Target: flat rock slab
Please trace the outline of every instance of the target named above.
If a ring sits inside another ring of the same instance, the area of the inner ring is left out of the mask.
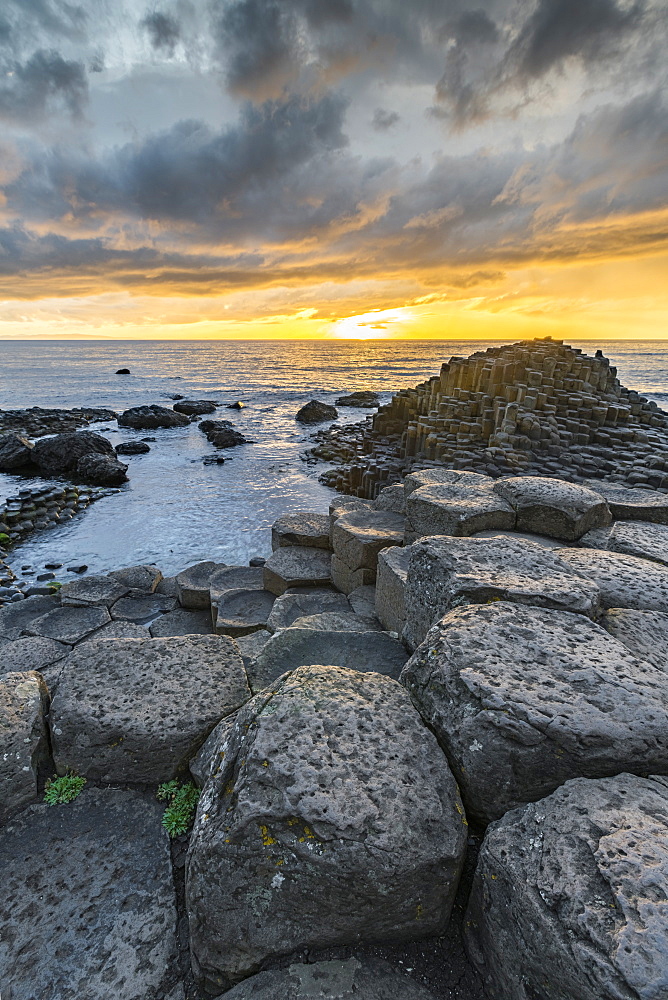
[[[325,514],[300,512],[284,515],[274,522],[272,529],[272,549],[296,545],[330,549],[329,530],[329,516]]]
[[[259,654],[261,650],[272,635],[267,629],[262,629],[243,636],[236,637],[235,641],[243,660],[244,666],[247,670],[250,664]]]
[[[371,505],[373,510],[382,510],[391,511],[405,516],[406,510],[406,501],[404,487],[402,483],[397,483],[382,489]]]
[[[226,565],[210,561],[205,561],[192,565],[175,576],[175,581],[179,602],[183,607],[191,609],[210,610],[210,587],[211,579],[218,570],[222,569]]]
[[[108,576],[102,575],[93,575],[75,580],[71,583],[66,584],[59,590],[59,596],[62,604],[77,605],[102,605],[109,607],[128,593],[129,587]]]
[[[371,616],[375,614],[376,591],[375,585],[363,585],[356,588],[347,595],[348,602],[356,614],[364,616]],[[401,551],[398,547],[392,547],[392,550]]]
[[[614,519],[627,520],[635,520],[663,524],[668,524],[668,494],[649,490],[625,487],[617,484],[596,480],[589,480],[587,485],[602,495],[606,500]]]
[[[306,546],[292,546],[275,550],[261,569],[264,588],[277,596],[284,594],[287,589],[293,587],[317,587],[329,584],[331,569],[331,553],[321,548]]]
[[[498,530],[486,530],[474,533],[471,537],[482,538],[505,537],[533,542],[547,548],[561,548],[562,544],[561,540],[542,535],[529,532]],[[608,529],[599,529],[605,531]]]
[[[76,649],[63,665],[51,707],[50,719],[54,759],[60,775],[69,770],[101,782],[158,783],[179,775],[216,723],[251,697],[241,657],[232,640],[214,635],[89,642]]]
[[[238,985],[226,994],[227,1000],[321,1000],[434,1000],[434,994],[411,980],[410,975],[392,968],[389,963],[367,960],[362,963],[356,957],[345,960],[317,962],[306,965],[292,965],[285,969],[259,973]]]
[[[467,536],[486,529],[514,529],[516,520],[515,511],[511,505],[489,489],[479,489],[474,486],[454,484],[425,485],[409,494],[406,501],[406,541],[414,541],[416,537],[440,534]]]
[[[330,549],[332,544],[333,526],[337,519],[344,514],[356,510],[367,510],[372,509],[371,501],[360,498],[347,495],[333,497],[329,505],[329,527]]]
[[[401,515],[391,511],[365,510],[356,510],[343,515],[335,521],[332,533],[334,554],[352,570],[364,568],[376,571],[378,552],[391,545],[402,545],[404,540],[405,518]]]
[[[117,601],[111,608],[111,615],[114,620],[124,620],[140,624],[147,624],[160,615],[175,610],[177,603],[177,599],[156,593],[145,593],[137,592]]]
[[[466,845],[466,827],[457,788],[437,740],[422,722],[402,687],[387,677],[313,665],[299,668],[239,712],[232,736],[225,735],[226,753],[204,787],[192,836],[186,874],[187,900],[195,971],[214,991],[257,970],[263,961],[307,947],[312,949],[370,941],[415,939],[440,932],[447,925]]]
[[[153,593],[163,579],[162,573],[158,567],[153,565],[145,564],[120,569],[109,573],[108,575],[122,585],[130,589]]]
[[[228,566],[218,570],[212,577],[210,584],[210,606],[212,613],[222,596],[229,591],[241,589],[246,590],[263,590],[263,567],[237,566]]]
[[[603,496],[584,486],[545,477],[521,476],[498,480],[493,487],[494,493],[506,500],[516,512],[517,518],[516,526],[517,530],[537,533],[569,541],[576,540],[590,530],[609,524],[612,518],[606,501]]]
[[[38,637],[23,637],[6,643],[1,647],[0,656],[0,675],[10,672],[37,671],[43,672],[47,668],[61,660],[70,652],[71,646],[51,639]]]
[[[661,1000],[666,996],[666,974],[668,967],[668,912],[665,901],[668,896],[668,785],[665,778],[624,774],[599,780],[573,779],[542,801],[511,812],[489,829],[480,854],[465,923],[469,955],[480,972],[490,996],[511,1000],[548,996],[566,1000],[585,998],[631,998]]]
[[[176,911],[168,836],[161,825],[162,806],[150,797],[133,791],[88,788],[71,804],[52,807],[42,804],[31,806],[0,832],[0,856],[4,901],[0,914],[6,932],[0,935],[0,966],[3,971],[3,993],[11,983],[11,1000],[62,1000],[66,997],[96,1000],[158,1000],[176,986]]]
[[[610,609],[601,616],[599,623],[606,631],[620,641],[635,655],[650,662],[668,675],[668,613],[627,609]]]
[[[48,757],[48,745],[45,718],[48,694],[43,678],[36,672],[9,672],[0,677],[0,821],[15,809],[31,801],[37,795],[37,774],[40,763]]]
[[[464,604],[481,604],[498,600],[568,611],[594,616],[599,607],[599,592],[596,583],[584,578],[561,557],[568,549],[550,550],[531,542],[503,537],[485,539],[437,536],[417,541],[411,548],[406,591],[406,624],[403,637],[413,649],[424,640],[430,627],[452,608]]]
[[[28,635],[47,637],[64,643],[75,644],[111,621],[110,615],[106,607],[99,606],[69,605],[56,608],[31,622],[25,630]]]
[[[9,640],[18,639],[31,622],[51,611],[58,607],[59,603],[55,596],[35,596],[18,602],[10,604],[0,608],[0,637]]]
[[[382,631],[382,625],[376,617],[363,617],[351,612],[331,612],[302,617],[295,620],[291,627],[321,631],[350,631],[355,632]]]
[[[414,491],[425,486],[430,486],[444,484],[455,484],[474,488],[479,490],[493,487],[495,480],[488,476],[474,472],[436,468],[430,468],[411,473],[405,477],[403,485],[406,498]]]
[[[410,548],[393,546],[379,552],[375,596],[375,611],[380,621],[387,630],[401,634],[406,620],[405,594],[410,556]]]
[[[302,592],[286,593],[276,599],[267,622],[267,627],[271,632],[291,626],[297,618],[318,614],[334,612],[351,612],[351,606],[345,595],[336,592],[331,589],[317,588],[309,590],[305,588]]]
[[[215,630],[217,634],[234,636],[242,636],[265,628],[275,600],[275,596],[265,590],[249,589],[235,589],[223,593],[218,602],[215,623]]]
[[[148,629],[144,626],[131,621],[123,620],[112,621],[92,633],[81,641],[84,643],[101,639],[108,639],[147,638],[149,634]]]
[[[668,566],[668,525],[636,521],[617,521],[612,526],[591,530],[579,540],[579,545],[584,547],[608,550],[651,560]]]
[[[384,632],[366,631],[315,630],[308,628],[299,628],[294,625],[288,629],[275,633],[248,667],[249,680],[252,690],[256,692],[268,686],[283,673],[305,665],[324,664],[364,672],[374,672],[398,679],[408,658],[408,653],[400,641]]]
[[[606,550],[574,548],[556,550],[557,555],[585,580],[593,582],[599,589],[602,608],[627,608],[668,612],[668,567],[645,559]]]
[[[427,639],[407,664],[401,677],[416,705],[443,745],[458,780],[469,814],[486,823],[500,817],[509,809],[544,796],[572,777],[598,777],[626,771],[668,773],[668,678],[665,672],[634,656],[627,647],[584,616],[499,602],[450,612],[430,632]]]
[[[181,608],[177,609],[162,615],[150,624],[149,632],[154,637],[163,637],[213,633],[213,625],[211,615],[208,610],[189,610]]]

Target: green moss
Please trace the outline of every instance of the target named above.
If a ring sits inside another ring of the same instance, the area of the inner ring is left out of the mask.
[[[66,775],[46,780],[44,800],[49,805],[65,804],[71,802],[79,795],[86,783],[86,779],[71,773]]]
[[[159,800],[169,802],[163,815],[162,824],[172,838],[187,832],[192,824],[200,794],[200,790],[191,782],[180,784],[176,779],[159,785],[156,795]]]

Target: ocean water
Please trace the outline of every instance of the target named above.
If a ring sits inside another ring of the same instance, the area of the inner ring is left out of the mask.
[[[244,565],[251,556],[270,554],[270,526],[282,512],[304,510],[326,512],[332,492],[316,479],[326,466],[307,464],[301,459],[313,432],[294,421],[298,408],[313,397],[332,403],[338,395],[360,389],[376,389],[386,401],[391,393],[437,374],[443,361],[491,346],[491,342],[465,342],[435,341],[62,342],[44,341],[0,342],[0,409],[36,406],[56,407],[97,406],[121,411],[131,406],[154,403],[172,406],[172,395],[219,400],[224,407],[213,416],[229,420],[255,443],[224,451],[225,465],[204,466],[202,456],[215,452],[194,423],[186,428],[139,431],[118,428],[115,422],[93,426],[115,443],[150,436],[157,438],[147,455],[126,456],[131,480],[116,493],[102,499],[61,527],[39,533],[12,551],[12,566],[43,566],[44,562],[85,563],[98,573],[137,563],[157,563],[167,576],[203,558]],[[622,382],[668,408],[668,345],[661,342],[572,343],[590,354],[600,347],[616,366]],[[43,480],[0,474],[0,499]],[[340,422],[360,421],[368,411],[340,407]],[[229,412],[224,405],[240,399],[247,409]],[[131,369],[131,376],[114,375],[121,366]]]

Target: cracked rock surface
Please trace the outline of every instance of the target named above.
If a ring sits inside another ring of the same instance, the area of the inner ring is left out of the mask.
[[[556,554],[576,573],[584,580],[591,581],[599,588],[602,608],[627,608],[668,612],[668,567],[645,559],[612,551],[581,548],[556,549]]]
[[[226,996],[230,1000],[394,1000],[433,1000],[433,994],[388,964],[380,961],[367,961],[363,963],[355,958],[339,961],[327,961],[308,964],[294,964],[285,969],[259,973],[233,988]]]
[[[9,672],[0,677],[0,820],[4,819],[11,811],[35,799],[37,792],[37,772],[40,764],[48,755],[48,744],[44,717],[47,704],[47,690],[41,675],[36,672]]]

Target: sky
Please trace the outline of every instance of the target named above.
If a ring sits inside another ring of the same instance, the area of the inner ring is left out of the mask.
[[[668,8],[663,0],[156,0],[0,0],[0,339],[65,338],[365,338],[511,339],[548,335],[591,340],[668,338]]]

